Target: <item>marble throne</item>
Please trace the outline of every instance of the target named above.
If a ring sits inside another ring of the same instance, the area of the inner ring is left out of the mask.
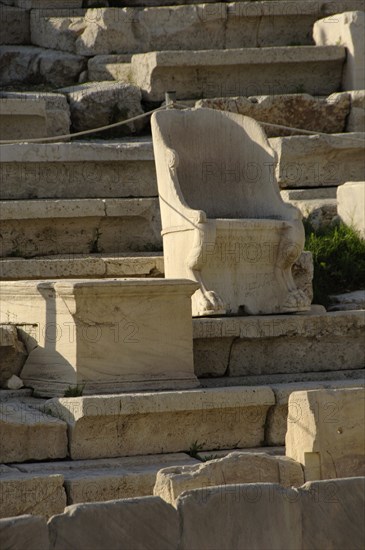
[[[217,315],[286,313],[309,310],[309,299],[294,284],[291,267],[301,253],[304,245],[304,230],[299,210],[281,199],[278,186],[274,176],[275,156],[262,129],[255,120],[241,115],[209,109],[194,109],[176,110],[172,109],[155,113],[151,121],[162,224],[165,270],[166,278],[187,278],[198,282],[200,287],[192,297],[193,316]]]

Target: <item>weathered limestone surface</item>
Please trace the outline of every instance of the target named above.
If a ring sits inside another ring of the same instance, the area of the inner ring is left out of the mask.
[[[49,10],[43,10],[39,14],[33,11],[31,21],[33,43],[45,47],[52,47],[56,41],[60,49],[89,56],[113,53],[137,53],[160,50],[206,49],[213,48],[217,49],[247,47],[281,46],[293,43],[298,44],[312,44],[312,26],[317,19],[344,9],[344,2],[333,2],[303,3],[299,5],[290,1],[255,3],[240,2],[218,3],[213,6],[200,2],[185,2],[192,5],[171,6],[182,2],[171,2],[169,6],[162,7],[166,2],[137,2],[137,8],[134,2],[120,2],[119,7],[115,1],[111,5],[120,9],[107,9],[108,3],[104,0],[98,2],[99,9],[89,9],[82,18],[73,13],[60,18]],[[361,3],[347,1],[345,9],[358,9]]]
[[[337,187],[320,187],[318,188],[290,189],[281,190],[280,193],[283,200],[288,202],[292,201],[318,200],[327,199],[336,199]]]
[[[86,63],[83,57],[54,50],[28,46],[14,46],[0,46],[0,76],[3,86],[15,85],[29,82],[47,84],[58,87],[71,85],[78,82],[79,76],[86,66]]]
[[[75,44],[78,37],[84,30],[87,25],[87,13],[85,16],[77,15],[73,13],[69,13],[65,10],[64,14],[54,13],[54,9],[48,9],[46,4],[43,9],[32,9],[30,17],[31,43],[34,45],[46,48],[53,48],[57,43],[57,49],[65,52],[76,53]]]
[[[350,292],[342,294],[332,295],[330,296],[330,300],[331,304],[328,311],[361,310],[365,310],[365,290],[360,290],[358,291]]]
[[[173,505],[176,505],[176,500],[181,493],[194,489],[245,483],[279,483],[285,487],[298,486],[302,485],[304,481],[303,471],[300,464],[285,457],[272,456],[261,453],[248,453],[234,452],[223,458],[214,460],[201,464],[185,466],[174,466],[165,468],[158,472],[153,493]]]
[[[30,353],[21,373],[25,384],[37,390],[38,394],[49,396],[62,396],[69,386],[81,385],[87,393],[106,393],[138,389],[178,389],[195,387],[199,384],[194,374],[192,341],[191,296],[198,286],[191,281],[154,279],[148,280],[144,279],[45,281],[20,281],[8,283],[2,282],[0,290],[2,296],[1,317],[11,316],[19,323],[29,323],[21,327]]]
[[[365,319],[362,311],[347,312],[313,313],[285,316],[268,316],[193,319],[194,347],[194,363],[197,376],[237,376],[270,375],[275,373],[288,374],[334,370],[359,369],[363,368]]]
[[[275,395],[276,402],[275,406],[271,407],[267,415],[266,428],[266,441],[268,445],[283,445],[285,442],[285,437],[287,432],[288,420],[288,402],[291,395],[295,392],[316,390],[317,389],[326,389],[330,390],[337,389],[346,390],[365,385],[363,370],[358,370],[357,378],[326,380],[325,379],[314,381],[309,381],[282,383],[275,384],[275,381],[270,385]]]
[[[299,87],[303,93],[318,95],[327,95],[340,87],[342,68],[345,57],[345,48],[340,46],[328,46],[314,47],[310,46],[294,47],[257,48],[193,51],[172,51],[154,52],[133,55],[131,65],[131,81],[141,88],[143,99],[151,101],[163,101],[166,90],[174,89],[177,99],[194,99],[229,96],[243,96],[296,93]]]
[[[314,24],[313,31],[313,37],[316,44],[321,45],[340,44],[346,47],[347,53],[346,62],[342,82],[342,89],[349,90],[363,90],[365,87],[365,75],[364,71],[365,57],[365,11],[349,11],[344,13],[338,13],[332,17],[325,18],[318,21]]]
[[[365,132],[365,90],[356,90],[348,92],[351,98],[351,108],[349,116],[347,120],[347,124],[346,129],[347,132]]]
[[[23,515],[16,517],[9,517],[5,519],[0,519],[0,547],[3,549],[16,550],[49,550],[48,528],[45,520],[43,517],[31,515]]]
[[[298,289],[300,289],[308,298],[311,304],[313,297],[313,290],[312,283],[314,270],[313,265],[313,261],[312,254],[307,251],[303,251],[292,267],[292,273],[293,279]]]
[[[100,140],[86,141],[73,141],[72,144],[65,143],[3,145],[1,151],[0,174],[0,198],[10,199],[79,198],[147,197],[158,196],[155,167],[151,140],[144,138],[127,139],[129,140],[107,141]]]
[[[302,548],[302,534],[301,507],[297,492],[293,489],[270,483],[256,484],[239,484],[204,488],[190,491],[180,496],[177,502],[177,508],[183,528],[180,543],[181,550],[189,550],[197,548],[208,548],[212,550],[232,550],[233,548],[245,550],[261,550],[265,548],[298,550]]]
[[[66,495],[63,485],[63,477],[60,475],[37,475],[21,473],[14,468],[6,468],[2,467],[0,482],[0,518],[6,518],[26,514],[39,515],[49,517],[55,514],[62,513],[66,505]]]
[[[344,223],[356,229],[364,239],[365,237],[365,181],[359,181],[357,182],[348,182],[342,185],[337,188],[337,204],[338,214]]]
[[[21,341],[18,336],[16,327],[11,325],[0,325],[0,387],[5,387],[8,380],[14,375],[18,375],[22,368],[27,357],[27,352],[24,345]]]
[[[3,103],[3,98],[10,102],[15,99],[23,103],[25,115],[34,104],[41,107],[44,103],[44,114],[41,115],[45,118],[45,130],[40,137],[53,136],[68,134],[70,130],[70,110],[66,98],[61,94],[56,93],[0,92],[0,102]],[[31,123],[24,127],[25,120],[23,115],[19,121],[19,125],[22,125],[19,131],[21,135],[17,135],[14,139],[23,138],[39,137],[31,133],[35,131],[33,127],[34,118],[33,117]],[[7,131],[1,139],[13,139]],[[12,126],[12,130],[14,133],[14,116],[11,120]],[[0,159],[3,163],[3,152]],[[3,176],[0,175],[1,181]]]
[[[184,277],[196,281],[200,287],[193,297],[192,308],[193,316],[245,313],[249,315],[283,313],[309,310],[309,298],[295,286],[290,269],[302,252],[304,244],[304,229],[298,210],[281,199],[276,181],[272,180],[266,166],[274,162],[274,154],[259,124],[250,117],[208,109],[178,110],[161,111],[152,115],[151,121],[160,203],[166,277]]]
[[[120,550],[136,549],[147,550],[152,548],[162,550],[171,550],[176,548],[179,535],[179,524],[177,515],[174,509],[160,498],[151,496],[126,500],[116,500],[103,503],[95,503],[77,504],[67,507],[64,513],[53,517],[49,522],[50,550],[77,550],[84,548],[90,550],[100,550],[100,548],[116,548],[116,544]]]
[[[365,537],[365,525],[364,521],[365,509],[365,477],[308,482],[302,487],[298,489],[301,503],[302,515],[303,550],[307,550],[315,548],[325,548],[331,550],[340,550],[344,548],[350,548],[354,550],[362,550]]]
[[[123,83],[109,82],[95,82],[58,90],[66,95],[70,104],[73,131],[80,131],[101,127],[128,119],[143,114],[143,110],[141,106],[141,91],[135,86]],[[141,130],[147,121],[148,118],[132,122],[113,130],[114,134],[123,135],[135,132]]]
[[[0,462],[4,463],[15,462],[23,462],[29,460],[39,460],[63,458],[67,455],[67,427],[65,423],[34,408],[24,403],[14,400],[10,400],[0,403],[0,422],[1,430],[0,453]]]
[[[28,11],[11,6],[0,4],[0,44],[27,44],[30,40],[30,15]]]
[[[131,54],[117,55],[100,55],[90,58],[88,62],[88,79],[91,81],[104,81],[113,80],[126,82],[130,82],[131,64],[130,66]]]
[[[346,93],[337,93],[324,98],[313,97],[307,94],[277,95],[204,99],[198,101],[195,106],[210,108],[237,113],[251,117],[258,121],[314,131],[328,133],[339,133],[345,131],[346,118],[350,112],[350,95]],[[290,135],[298,133],[269,126],[263,126],[265,132],[268,137]]]
[[[348,181],[363,181],[365,166],[364,146],[365,141],[362,133],[351,133],[349,134],[335,134],[331,136],[298,136],[271,138],[269,143],[278,156],[278,163],[275,170],[278,183],[283,188],[292,187],[296,188],[311,187],[331,187],[340,185]]]
[[[65,420],[69,426],[70,455],[72,459],[125,456],[144,454],[179,452],[188,450],[196,440],[202,445],[202,450],[209,450],[235,447],[240,448],[260,446],[263,440],[265,419],[267,410],[274,402],[273,393],[268,387],[259,387],[204,390],[189,390],[178,392],[158,392],[89,397],[52,399],[44,405],[50,413]]]
[[[0,280],[43,279],[73,278],[134,277],[164,277],[164,263],[162,253],[133,253],[133,255],[104,255],[100,254],[78,255],[65,255],[23,259],[24,258],[4,258],[0,260]]]
[[[199,461],[182,452],[164,455],[150,455],[127,458],[68,461],[17,465],[18,470],[35,475],[40,473],[47,474],[61,474],[64,478],[64,484],[67,496],[68,505],[77,503],[106,501],[115,499],[130,498],[152,495],[157,473],[163,468],[174,466],[199,464]]]
[[[86,199],[34,200],[30,201],[18,200],[0,201],[1,214],[0,229],[3,238],[0,253],[2,257],[10,256],[27,257],[62,254],[117,253],[131,251],[141,252],[141,251],[161,249],[160,218],[157,198],[116,199],[109,198],[105,199]]]
[[[301,463],[304,469],[304,473],[306,481],[364,475],[365,467],[365,444],[364,440],[365,424],[365,387],[348,389],[328,390],[322,389],[307,391],[295,392],[290,395],[288,407],[288,428],[286,436],[286,455]]]

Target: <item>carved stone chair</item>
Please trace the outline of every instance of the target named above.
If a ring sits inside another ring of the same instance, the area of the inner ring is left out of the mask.
[[[268,314],[309,310],[309,302],[303,292],[297,289],[290,270],[304,247],[304,230],[299,210],[282,201],[274,175],[275,155],[258,123],[249,117],[210,109],[198,109],[174,110],[155,112],[151,121],[162,223],[165,269],[166,278],[187,278],[199,282],[200,288],[193,296],[193,316],[227,314]]]

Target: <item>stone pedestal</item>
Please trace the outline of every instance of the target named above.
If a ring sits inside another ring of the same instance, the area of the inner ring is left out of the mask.
[[[25,384],[34,388],[39,394],[47,396],[62,396],[67,388],[78,386],[85,393],[106,393],[130,390],[191,388],[198,385],[193,366],[191,296],[198,286],[190,281],[156,279],[152,280],[120,279],[119,280],[21,281],[1,284],[0,291],[2,297],[1,322],[10,321],[18,325],[24,335],[26,344],[30,353],[21,374]]]

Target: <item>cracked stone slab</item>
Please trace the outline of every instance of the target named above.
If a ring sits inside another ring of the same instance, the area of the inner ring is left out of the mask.
[[[47,474],[61,474],[64,478],[64,484],[67,495],[67,505],[79,503],[108,501],[116,499],[131,498],[152,495],[157,473],[163,468],[173,466],[198,464],[200,462],[183,453],[173,453],[165,455],[150,455],[127,458],[119,458],[88,460],[79,460],[43,463],[16,465],[20,471],[36,475],[40,473]]]
[[[66,505],[66,496],[63,484],[63,476],[59,475],[26,474],[20,472],[14,468],[9,468],[10,472],[2,473],[0,480],[0,518],[6,518],[25,514],[29,514],[50,517],[63,511]]]
[[[229,49],[224,50],[166,51],[132,55],[131,67],[131,81],[142,89],[142,98],[147,101],[163,101],[167,90],[175,90],[177,99],[194,99],[229,96],[243,96],[296,93],[300,88],[300,92],[317,95],[327,95],[340,87],[342,68],[345,58],[345,49],[340,46],[308,46],[294,47],[281,47]]]
[[[301,465],[295,461],[283,456],[273,456],[262,453],[242,453],[236,450],[225,457],[211,460],[202,464],[192,465],[181,465],[164,468],[158,472],[154,489],[154,494],[161,497],[167,502],[175,506],[177,499],[183,492],[201,488],[247,483],[279,483],[284,487],[297,487],[303,484],[304,477]]]
[[[63,396],[69,387],[80,387],[87,393],[108,393],[119,391],[157,389],[180,389],[196,387],[198,383],[194,373],[192,343],[191,296],[197,287],[196,283],[183,279],[104,279],[0,282],[0,292],[2,297],[1,318],[10,317],[20,325],[20,332],[30,353],[21,373],[24,384],[37,390],[38,395],[51,396]]]
[[[119,253],[133,251],[161,250],[161,226],[158,198],[111,199],[73,199],[18,201],[0,201],[2,216],[0,226],[3,239],[1,256],[29,257],[62,254]]]
[[[274,396],[269,388],[263,386],[247,388],[202,389],[177,391],[129,393],[117,395],[53,399],[44,404],[48,411],[67,422],[69,426],[70,455],[72,459],[79,459],[161,453],[182,452],[190,448],[195,441],[201,442],[201,450],[253,447],[262,445],[265,419],[268,408],[274,404]]]
[[[86,67],[86,60],[81,56],[50,49],[46,49],[30,46],[14,46],[0,46],[0,76],[3,86],[25,84],[31,81],[32,83],[45,84],[57,87],[68,86],[78,82],[79,77],[81,73]]]
[[[307,94],[267,95],[261,96],[203,99],[196,103],[196,107],[210,108],[237,113],[251,117],[260,122],[268,123],[326,133],[339,133],[345,131],[346,119],[350,112],[351,102],[350,94],[344,93],[337,93],[324,98],[313,97]],[[299,133],[268,126],[264,126],[264,131],[268,137],[291,135]]]
[[[200,377],[219,376],[259,376],[278,374],[296,374],[304,372],[316,372],[334,370],[363,369],[365,319],[362,311],[348,311],[344,312],[319,313],[311,312],[305,314],[260,316],[202,319],[193,319],[195,373]]]
[[[46,414],[31,406],[18,400],[9,400],[0,403],[0,423],[2,435],[0,445],[0,460],[2,463],[17,462],[23,462],[29,460],[40,460],[60,458],[64,458],[67,454],[67,427],[64,422]]]
[[[358,310],[365,310],[365,290],[360,290],[341,294],[334,295],[330,295],[330,304],[329,311]]]

